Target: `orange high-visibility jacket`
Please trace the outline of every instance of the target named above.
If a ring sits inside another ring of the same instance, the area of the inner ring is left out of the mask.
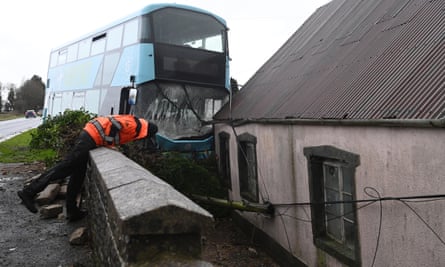
[[[132,115],[111,115],[113,116],[98,117],[90,121],[85,125],[84,129],[94,140],[97,146],[111,146],[124,144],[134,140],[145,138],[148,134],[148,122],[144,119],[140,119]]]

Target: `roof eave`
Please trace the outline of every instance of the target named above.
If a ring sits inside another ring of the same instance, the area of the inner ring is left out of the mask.
[[[362,120],[340,119],[295,119],[245,119],[223,120],[213,120],[214,124],[224,123],[238,126],[248,124],[270,124],[293,125],[314,125],[337,126],[357,126],[390,127],[398,127],[421,128],[445,128],[445,118],[435,119],[380,119]]]

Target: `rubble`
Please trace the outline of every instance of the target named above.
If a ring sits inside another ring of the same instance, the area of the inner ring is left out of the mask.
[[[52,205],[47,205],[42,207],[40,210],[40,217],[44,219],[55,218],[59,216],[59,214],[63,213],[63,205],[61,204],[50,204]]]
[[[72,245],[84,245],[87,243],[88,239],[88,235],[87,228],[85,227],[81,227],[79,228],[78,228],[70,235],[69,242]]]
[[[55,200],[59,193],[60,189],[60,185],[58,184],[50,184],[41,192],[40,192],[35,200],[37,204],[41,206],[44,205],[48,205],[52,203]]]

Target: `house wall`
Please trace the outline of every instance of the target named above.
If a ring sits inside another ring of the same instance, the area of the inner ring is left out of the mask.
[[[364,187],[374,187],[382,197],[401,197],[422,195],[445,194],[445,130],[438,128],[406,128],[342,126],[275,125],[249,124],[236,127],[236,134],[249,133],[257,137],[258,180],[260,195],[260,202],[268,201],[273,204],[301,202],[310,202],[307,160],[303,153],[304,147],[328,145],[359,155],[360,163],[355,172],[356,199],[371,199],[364,192]],[[445,220],[445,200],[408,203],[439,236],[441,240],[434,234],[410,208],[398,201],[383,201],[380,237],[379,236],[380,209],[379,202],[358,210],[358,225],[362,266],[371,266],[376,249],[378,238],[379,242],[374,266],[441,266],[445,261]],[[243,212],[241,216],[266,233],[299,260],[309,266],[343,266],[335,258],[316,248],[313,243],[311,219],[311,211],[309,206],[276,206],[275,216],[271,217],[259,214]],[[236,135],[230,126],[218,123],[215,127],[218,145],[218,134],[223,131],[230,134],[230,156],[232,188],[228,195],[234,200],[240,200]],[[219,146],[215,149],[219,153]]]

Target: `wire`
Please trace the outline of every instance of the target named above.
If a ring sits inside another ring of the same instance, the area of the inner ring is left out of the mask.
[[[282,222],[285,234],[289,248],[289,251],[292,252],[292,248],[288,233],[287,232],[287,228],[282,215],[281,217],[280,215],[281,222]]]
[[[327,221],[335,220],[336,219],[341,218],[349,214],[353,213],[357,211],[373,204],[379,200],[377,200],[364,204],[364,205],[359,207],[354,210],[352,210],[343,214],[336,216],[326,220]],[[285,211],[277,214],[279,216],[286,216],[294,219],[300,221],[305,222],[312,223],[312,220],[308,219],[304,219],[293,216],[286,213],[290,208],[292,206],[288,206]]]
[[[364,193],[368,196],[372,198],[380,200],[379,201],[379,224],[377,238],[376,245],[375,249],[371,266],[372,267],[374,266],[377,255],[378,250],[380,241],[381,231],[382,224],[383,210],[382,202],[380,193],[374,188],[372,187],[365,187],[364,189]],[[369,190],[374,191],[377,195],[375,196],[373,195],[368,192]]]
[[[371,265],[373,267],[375,264],[380,244],[383,216],[383,201],[388,201],[388,200],[401,202],[411,210],[422,222],[436,237],[445,247],[445,241],[414,208],[407,203],[421,203],[445,200],[445,194],[425,195],[398,197],[382,197],[380,193],[373,187],[368,186],[364,188],[364,193],[372,199],[351,200],[341,201],[332,201],[310,202],[299,202],[291,203],[271,204],[276,208],[285,208],[285,212],[278,213],[278,216],[286,216],[302,222],[312,223],[312,220],[303,219],[287,214],[288,210],[293,206],[309,206],[325,204],[335,204],[358,203],[368,202],[352,211],[331,218],[325,221],[334,220],[346,216],[347,214],[354,213],[360,209],[364,208],[373,204],[379,201],[379,223],[375,248]],[[414,199],[422,199],[420,200],[412,200]]]
[[[238,137],[238,135],[235,128],[233,124],[230,124],[230,125],[235,136],[237,146],[242,153],[243,156],[248,165],[249,163],[249,161],[248,161],[246,152],[245,152],[240,143]],[[261,194],[262,202],[269,202],[269,195],[264,179],[262,179],[261,171],[256,170],[258,171],[258,177],[261,182],[262,182],[266,196],[266,200],[259,189],[259,192]]]
[[[427,227],[438,239],[444,246],[445,244],[445,242],[433,228],[417,213],[410,205],[406,203],[408,201],[398,200],[406,206],[422,221]]]
[[[427,199],[429,200],[415,201],[410,201],[413,202],[417,202],[415,203],[424,202],[430,202],[434,201],[445,200],[445,194],[437,194],[435,195],[420,195],[416,196],[396,197],[381,197],[377,199],[365,199],[353,200],[331,201],[309,202],[304,202],[282,203],[271,203],[275,206],[304,206],[308,205],[313,206],[311,205],[332,204],[337,204],[356,203],[366,202],[389,201],[387,200],[403,201],[401,200],[408,202],[407,200],[412,199]],[[367,187],[364,189],[369,188],[373,188],[371,187]]]

